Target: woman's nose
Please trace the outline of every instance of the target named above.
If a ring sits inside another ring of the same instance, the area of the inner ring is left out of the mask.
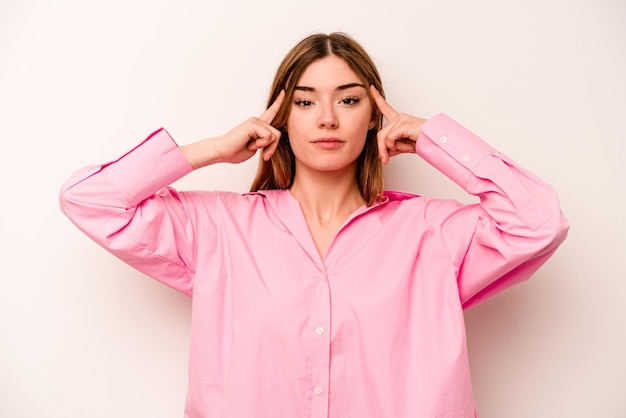
[[[318,125],[320,128],[333,129],[338,127],[338,121],[334,110],[332,105],[323,105],[320,109],[320,113],[318,121]]]

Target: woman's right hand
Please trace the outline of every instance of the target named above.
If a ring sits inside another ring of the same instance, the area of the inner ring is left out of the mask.
[[[263,149],[263,158],[267,161],[276,150],[281,134],[279,130],[273,127],[271,123],[277,114],[284,99],[285,92],[281,91],[277,98],[272,104],[261,116],[250,118],[223,135],[215,138],[208,138],[188,145],[180,146],[181,151],[194,169],[220,162],[239,163],[247,160],[255,154],[259,149]]]

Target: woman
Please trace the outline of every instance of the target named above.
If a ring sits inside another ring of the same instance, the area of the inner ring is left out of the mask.
[[[288,54],[277,71],[267,110],[259,117],[249,119],[222,136],[178,147],[165,130],[159,130],[117,161],[78,172],[67,181],[61,192],[62,209],[79,228],[122,260],[171,287],[192,296],[192,336],[186,417],[476,417],[467,358],[463,310],[531,276],[565,238],[568,226],[552,189],[443,114],[427,120],[396,112],[383,98],[380,77],[368,54],[350,37],[339,33],[306,37]],[[382,165],[399,153],[417,153],[482,202],[472,205],[383,190]],[[251,193],[205,192],[179,192],[167,186],[194,169],[221,162],[239,163],[261,150],[261,163]]]

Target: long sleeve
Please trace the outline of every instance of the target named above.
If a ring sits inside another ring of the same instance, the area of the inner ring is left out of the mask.
[[[460,247],[462,261],[459,266],[458,277],[459,291],[464,308],[470,307],[511,286],[530,277],[551,255],[566,236],[569,224],[561,212],[557,196],[553,190],[541,180],[516,164],[469,131],[445,115],[440,113],[422,126],[422,134],[417,142],[416,150],[419,155],[469,193],[480,197],[479,215],[465,246]],[[454,221],[441,227],[458,230],[460,225]]]
[[[160,129],[135,148],[117,160],[103,165],[87,167],[73,174],[63,185],[60,192],[61,209],[85,234],[118,257],[143,272],[186,294],[191,294],[191,279],[194,268],[196,240],[191,225],[194,216],[180,201],[186,197],[166,186],[193,170],[176,145],[165,129]]]

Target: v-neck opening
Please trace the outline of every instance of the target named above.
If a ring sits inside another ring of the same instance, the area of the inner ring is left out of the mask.
[[[288,189],[277,189],[273,190],[259,191],[258,193],[265,195],[268,201],[285,227],[291,232],[298,243],[318,265],[321,269],[325,269],[329,256],[332,252],[332,248],[336,245],[337,239],[349,224],[361,216],[389,202],[389,197],[385,195],[383,201],[370,206],[363,204],[348,216],[334,235],[323,257],[318,249],[299,201],[294,197]]]

